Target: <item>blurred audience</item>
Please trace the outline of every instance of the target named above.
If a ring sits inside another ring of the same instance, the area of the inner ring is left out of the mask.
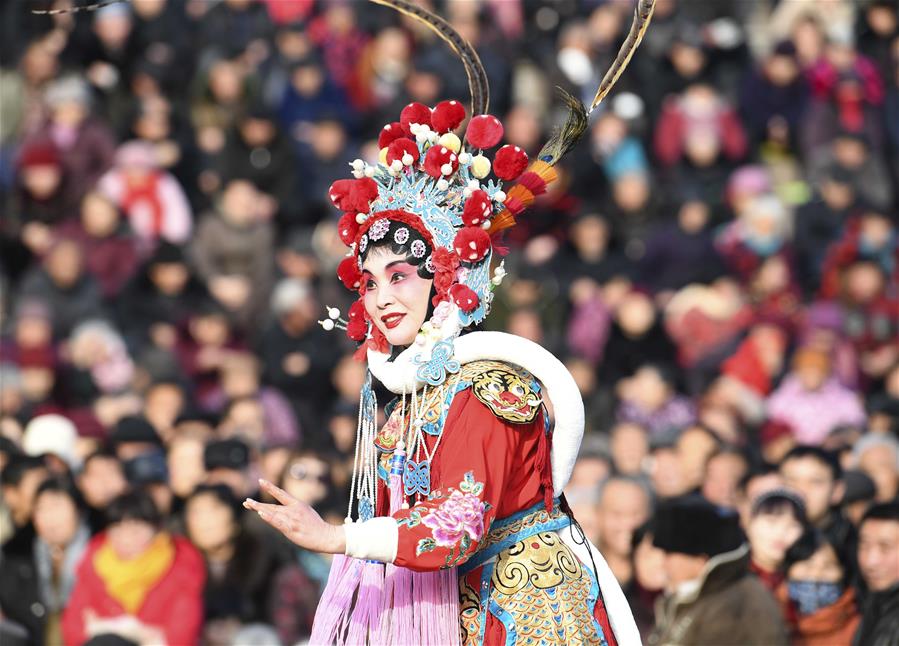
[[[265,476],[337,523],[345,517],[363,365],[353,360],[353,343],[318,326],[326,305],[345,311],[352,300],[333,272],[345,253],[326,191],[353,158],[378,159],[377,133],[411,101],[467,100],[466,78],[448,49],[394,13],[326,0],[189,2],[155,0],[57,16],[31,15],[23,2],[2,3],[0,50],[0,407],[0,641],[58,644],[110,639],[169,644],[301,643],[306,639],[330,561],[288,544],[237,505]],[[899,458],[899,9],[886,1],[707,3],[660,0],[643,43],[581,143],[557,167],[561,177],[507,236],[506,279],[496,290],[490,326],[536,339],[566,362],[585,400],[586,434],[565,497],[584,531],[602,550],[625,589],[644,637],[666,643],[890,644],[896,636]],[[562,109],[549,90],[556,83],[588,101],[629,26],[634,2],[435,1],[430,4],[476,45],[491,83],[491,105],[510,141],[536,156]]]

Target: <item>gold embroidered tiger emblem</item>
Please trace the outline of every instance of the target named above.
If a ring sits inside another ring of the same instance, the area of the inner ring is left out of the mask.
[[[509,368],[489,368],[477,372],[471,379],[471,386],[476,398],[490,408],[497,417],[513,423],[526,423],[532,421],[536,416],[542,401],[526,379]]]

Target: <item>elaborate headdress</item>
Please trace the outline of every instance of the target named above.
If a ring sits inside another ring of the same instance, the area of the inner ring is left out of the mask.
[[[410,352],[419,382],[435,385],[442,382],[454,352],[454,340],[464,328],[480,323],[489,313],[493,292],[505,274],[502,264],[490,271],[499,233],[516,224],[516,219],[557,177],[554,165],[576,144],[586,129],[588,112],[579,100],[560,90],[569,110],[568,119],[532,161],[518,146],[506,145],[489,154],[502,140],[504,129],[499,119],[486,113],[490,97],[486,76],[475,51],[442,19],[405,0],[374,0],[426,23],[460,55],[470,83],[472,117],[462,132],[467,111],[459,101],[443,101],[432,108],[417,102],[403,108],[398,121],[383,126],[378,139],[379,159],[374,165],[358,159],[351,163],[353,177],[332,183],[328,197],[343,213],[337,231],[350,252],[338,267],[338,276],[347,288],[364,295],[361,266],[368,248],[385,240],[403,247],[421,275],[434,278],[433,316],[426,321]],[[359,359],[367,352],[370,363],[385,363],[388,342],[368,318],[360,299],[351,308],[345,321],[333,307],[323,325],[328,329],[339,327],[360,344]],[[629,36],[599,87],[590,111],[600,103],[623,71],[647,27],[654,1],[640,0]]]

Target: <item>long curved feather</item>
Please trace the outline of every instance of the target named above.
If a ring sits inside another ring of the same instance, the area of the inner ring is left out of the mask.
[[[643,38],[649,26],[654,9],[656,0],[638,0],[630,30],[618,53],[601,81],[590,108],[588,115],[598,106],[611,90],[629,63],[633,55]]]
[[[462,61],[468,79],[471,96],[471,108],[472,116],[486,114],[489,106],[489,88],[486,73],[475,49],[455,31],[449,23],[441,17],[407,0],[369,0],[373,3],[389,7],[420,22],[428,27],[450,46]]]
[[[552,165],[556,164],[566,153],[572,149],[587,129],[589,115],[609,93],[629,63],[635,50],[639,45],[649,25],[655,4],[655,0],[638,0],[630,30],[619,51],[602,80],[589,110],[586,109],[582,102],[562,89],[557,88],[568,107],[568,115],[565,123],[559,131],[555,132],[541,150],[538,159]]]
[[[107,6],[126,1],[127,0],[103,0],[85,5],[75,5],[69,8],[42,10],[31,10],[31,14],[44,15],[57,15],[71,13],[76,13],[84,11],[95,11]]]

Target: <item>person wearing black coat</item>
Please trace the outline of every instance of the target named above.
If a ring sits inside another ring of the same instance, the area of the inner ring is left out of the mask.
[[[119,328],[125,335],[130,344],[140,347],[151,341],[159,345],[158,331],[164,328],[174,333],[179,325],[184,324],[206,295],[206,289],[190,272],[183,248],[164,241],[123,290],[118,302],[117,317]]]
[[[651,229],[646,245],[646,251],[640,263],[640,280],[656,291],[677,290],[693,283],[708,283],[721,276],[725,271],[723,263],[715,248],[713,234],[710,224],[710,214],[708,205],[699,199],[687,199],[679,208],[676,222],[660,224]]]
[[[867,591],[862,603],[862,620],[853,640],[853,646],[899,646],[899,502],[895,501],[877,504],[868,509],[859,524],[858,562]]]
[[[298,217],[295,186],[297,161],[289,139],[278,128],[271,114],[263,107],[253,107],[237,121],[235,128],[230,132],[223,152],[219,171],[223,185],[234,179],[248,179],[267,199],[271,199],[276,221],[285,228]]]

